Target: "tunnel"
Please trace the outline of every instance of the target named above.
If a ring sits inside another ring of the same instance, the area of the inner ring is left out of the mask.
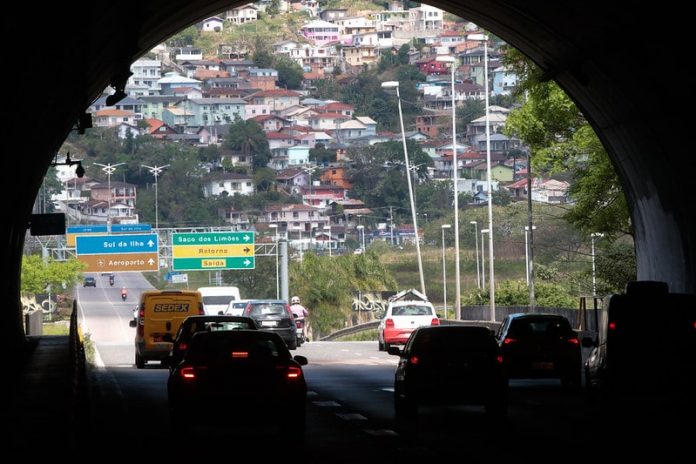
[[[501,0],[433,0],[429,3],[482,26],[529,56],[572,97],[593,126],[605,146],[623,184],[634,224],[638,279],[667,281],[671,291],[695,293],[696,234],[691,215],[696,194],[690,187],[690,148],[682,143],[677,90],[682,87],[672,71],[685,57],[686,42],[655,36],[668,27],[675,29],[674,11],[665,4],[640,6],[594,0],[557,2]],[[122,80],[131,62],[179,30],[227,7],[246,3],[238,1],[173,0],[98,1],[72,6],[54,2],[40,8],[35,4],[14,5],[3,17],[4,44],[8,58],[4,64],[5,104],[2,113],[5,142],[5,165],[14,185],[0,232],[4,249],[2,284],[6,303],[1,313],[0,338],[4,347],[10,350],[24,343],[19,276],[24,239],[33,203],[48,167],[68,133],[77,129],[80,116],[108,84]]]

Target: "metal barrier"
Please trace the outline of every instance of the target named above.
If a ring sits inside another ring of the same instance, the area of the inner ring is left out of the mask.
[[[77,304],[77,300],[74,300],[70,321],[69,336],[71,367],[70,376],[72,399],[72,419],[75,425],[85,425],[88,414],[88,399],[85,350],[81,332],[78,325],[77,319],[78,315]]]

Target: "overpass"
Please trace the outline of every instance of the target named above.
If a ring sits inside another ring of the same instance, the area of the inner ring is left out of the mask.
[[[642,5],[590,0],[574,0],[552,3],[540,0],[434,0],[430,3],[485,27],[529,56],[576,101],[603,141],[624,186],[635,227],[638,279],[666,281],[674,292],[696,292],[696,226],[691,218],[696,192],[691,187],[691,152],[682,145],[683,119],[677,118],[680,86],[671,70],[687,55],[685,40],[679,40],[680,20],[676,1]],[[132,61],[182,28],[242,1],[198,0],[97,0],[67,9],[64,2],[41,5],[30,3],[16,4],[3,15],[4,45],[24,51],[6,62],[3,70],[6,86],[1,123],[7,140],[22,143],[15,151],[6,150],[5,163],[15,182],[12,201],[7,202],[0,234],[4,255],[0,288],[6,301],[0,313],[0,342],[6,351],[24,345],[19,292],[20,265],[24,238],[31,209],[43,177],[58,148],[89,105],[108,84],[123,85]],[[650,31],[662,31],[669,27],[670,36],[656,37]]]

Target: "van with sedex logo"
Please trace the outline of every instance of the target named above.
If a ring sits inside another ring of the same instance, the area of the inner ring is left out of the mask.
[[[160,361],[166,364],[172,345],[173,337],[184,319],[192,315],[203,315],[204,311],[201,294],[197,291],[179,290],[144,291],[141,294],[137,317],[129,323],[131,327],[136,327],[135,344],[135,363],[137,368],[144,368],[147,361]]]

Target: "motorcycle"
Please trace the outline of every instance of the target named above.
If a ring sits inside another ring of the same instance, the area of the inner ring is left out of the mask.
[[[112,275],[110,276],[109,277],[109,282],[110,286],[113,286],[114,284],[114,276]]]
[[[121,293],[121,297],[124,302],[127,300],[127,293]]]
[[[296,318],[295,321],[296,329],[296,333],[297,347],[301,346],[306,340],[304,334],[304,319],[302,318]]]

